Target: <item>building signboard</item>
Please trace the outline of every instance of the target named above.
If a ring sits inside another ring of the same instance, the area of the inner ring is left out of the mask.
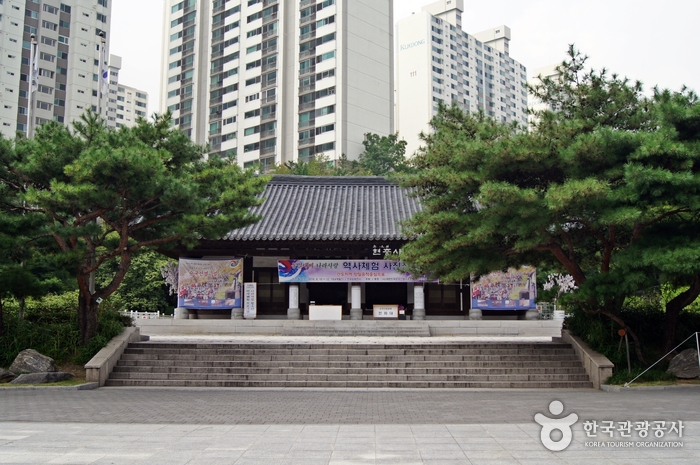
[[[399,305],[389,305],[386,304],[382,305],[373,305],[373,315],[374,319],[398,319],[399,315]]]
[[[478,281],[472,282],[471,288],[472,294],[472,308],[484,310],[524,310],[536,308],[536,268],[529,266],[518,269],[510,269],[505,272],[495,272],[481,277]]]
[[[227,309],[242,308],[242,285],[243,259],[184,259],[179,259],[178,306],[183,308],[204,309]]]
[[[320,282],[422,282],[422,280],[413,278],[407,273],[400,271],[403,263],[390,260],[313,260],[292,259],[278,261],[278,274],[280,283]]]
[[[257,283],[253,282],[244,283],[244,315],[243,315],[245,319],[255,319],[257,315]]]

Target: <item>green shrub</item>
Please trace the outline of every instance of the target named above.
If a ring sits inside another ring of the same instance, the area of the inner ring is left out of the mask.
[[[4,307],[5,334],[0,337],[0,366],[8,367],[20,351],[30,348],[52,358],[58,363],[70,363],[84,364],[110,340],[121,332],[123,328],[130,325],[130,319],[121,315],[109,306],[101,307],[98,316],[98,334],[85,346],[80,345],[77,317],[78,295],[76,291],[59,295],[46,296],[41,299],[27,299],[24,320],[18,317],[19,303],[14,301],[3,301]]]
[[[663,351],[663,341],[665,322],[665,314],[660,293],[652,293],[648,295],[639,296],[628,299],[619,314],[620,318],[632,329],[640,340],[641,350],[647,362],[652,363],[666,355]],[[588,314],[577,308],[573,307],[567,310],[568,315],[565,321],[565,328],[570,330],[589,344],[591,348],[603,354],[614,363],[617,371],[623,371],[627,374],[627,357],[624,339],[618,335],[619,325],[606,316]],[[677,341],[681,342],[700,328],[700,312],[686,309],[680,313],[677,329]],[[630,353],[633,369],[640,368],[644,365],[637,360],[633,338],[629,337]],[[679,350],[690,347],[696,347],[694,338],[683,346]]]
[[[618,369],[606,382],[606,384],[618,385],[622,385],[633,380],[643,372],[642,368],[633,369],[631,373],[624,369]],[[675,381],[676,377],[674,375],[668,374],[662,369],[657,369],[656,367],[646,372],[635,381],[634,383],[667,381]]]

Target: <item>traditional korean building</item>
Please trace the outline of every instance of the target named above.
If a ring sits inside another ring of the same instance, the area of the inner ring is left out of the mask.
[[[373,310],[376,305],[393,305],[405,309],[405,315],[412,319],[439,318],[464,318],[469,312],[469,285],[442,285],[435,283],[382,281],[381,273],[371,272],[384,264],[385,253],[399,251],[408,240],[399,224],[421,209],[418,200],[408,195],[404,189],[382,177],[340,177],[284,176],[273,176],[262,195],[265,201],[253,211],[261,216],[261,221],[247,227],[233,231],[221,240],[203,241],[194,249],[183,253],[180,258],[243,258],[243,282],[257,282],[257,318],[308,318],[310,309],[328,306],[340,307],[343,319],[370,319],[375,317]],[[330,282],[280,282],[279,262],[297,260],[317,266],[334,266],[349,271]],[[234,309],[232,318],[242,317],[242,312]]]

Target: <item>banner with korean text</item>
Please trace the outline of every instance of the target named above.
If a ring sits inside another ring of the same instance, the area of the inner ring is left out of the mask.
[[[242,308],[243,259],[184,259],[180,258],[179,262],[178,307],[204,309],[225,309]]]
[[[404,265],[403,263],[390,260],[315,260],[291,259],[278,261],[278,274],[280,283],[311,282],[423,282],[413,278],[407,273],[398,270]]]
[[[523,310],[536,308],[536,268],[529,266],[518,269],[510,269],[506,272],[495,272],[483,276],[477,281],[473,282],[471,287],[472,295],[472,308],[484,310]]]

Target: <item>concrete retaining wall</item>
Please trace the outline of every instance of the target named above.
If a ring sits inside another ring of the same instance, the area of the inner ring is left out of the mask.
[[[567,330],[563,330],[561,338],[562,342],[571,344],[579,358],[582,362],[587,373],[595,389],[600,389],[602,384],[613,374],[614,364],[603,355],[593,350],[583,341],[579,338],[573,335]]]
[[[139,327],[128,327],[119,335],[114,338],[102,349],[85,365],[86,373],[86,380],[89,382],[98,382],[100,387],[105,385],[106,380],[126,348],[130,342],[139,342],[141,339]],[[159,321],[157,320],[143,320],[146,321]]]

